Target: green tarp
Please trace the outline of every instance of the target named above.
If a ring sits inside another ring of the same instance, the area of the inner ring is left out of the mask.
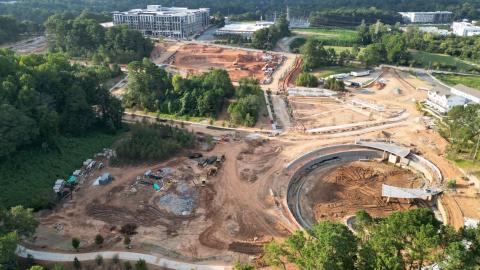
[[[72,175],[72,177],[71,175],[67,181],[69,184],[75,184],[77,180],[77,177],[76,177]]]

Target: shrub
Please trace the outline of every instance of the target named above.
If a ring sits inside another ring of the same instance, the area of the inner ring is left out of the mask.
[[[97,234],[95,237],[95,243],[96,245],[100,245],[103,244],[104,240],[105,239],[101,236],[103,235]]]

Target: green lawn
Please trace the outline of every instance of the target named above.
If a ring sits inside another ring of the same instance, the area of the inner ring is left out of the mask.
[[[70,175],[74,170],[80,168],[85,159],[93,157],[93,154],[99,152],[105,147],[110,147],[114,141],[118,139],[121,134],[115,135],[109,135],[101,133],[95,133],[86,137],[78,138],[59,138],[58,141],[59,150],[53,151],[43,151],[40,149],[27,150],[18,152],[15,156],[0,162],[0,203],[0,207],[9,207],[17,205],[21,205],[38,209],[48,207],[53,202],[54,198],[52,187],[56,179],[60,178],[64,179]]]
[[[326,45],[339,46],[350,46],[356,43],[357,39],[357,31],[349,29],[339,28],[296,28],[292,30],[294,34],[303,35],[310,36],[308,37],[314,38],[321,41]]]
[[[447,84],[453,86],[457,84],[462,84],[466,86],[478,89],[480,89],[480,76],[465,76],[449,74],[435,74],[435,77]]]
[[[459,71],[467,71],[475,67],[475,66],[465,62],[458,58],[449,55],[437,54],[419,51],[410,51],[412,57],[417,63],[417,65],[428,68],[435,69],[437,65],[441,69],[450,69],[447,67],[455,67]]]
[[[319,78],[322,78],[327,77],[334,74],[343,73],[348,73],[357,68],[356,66],[326,66],[324,67],[318,68],[313,70],[312,73],[314,75]]]

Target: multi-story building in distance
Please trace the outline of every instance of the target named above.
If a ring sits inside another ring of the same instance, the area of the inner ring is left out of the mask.
[[[453,13],[449,11],[437,11],[433,12],[399,12],[399,13],[402,17],[404,22],[407,23],[449,23],[453,21]]]
[[[124,12],[113,12],[113,19],[114,25],[126,24],[131,28],[139,31],[148,36],[158,37],[160,36],[174,38],[187,38],[200,32],[207,28],[209,24],[209,15],[210,11],[208,8],[192,9],[181,7],[163,7],[159,5],[148,5],[146,9],[134,9]]]
[[[463,21],[461,22],[453,22],[452,26],[452,30],[455,35],[460,36],[465,36],[463,37],[478,35],[480,34],[480,27],[473,24],[469,22]]]

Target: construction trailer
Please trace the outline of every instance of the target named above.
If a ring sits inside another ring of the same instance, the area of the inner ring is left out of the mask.
[[[358,71],[351,71],[350,74],[351,76],[356,77],[368,76],[370,74],[370,70],[362,70]]]

